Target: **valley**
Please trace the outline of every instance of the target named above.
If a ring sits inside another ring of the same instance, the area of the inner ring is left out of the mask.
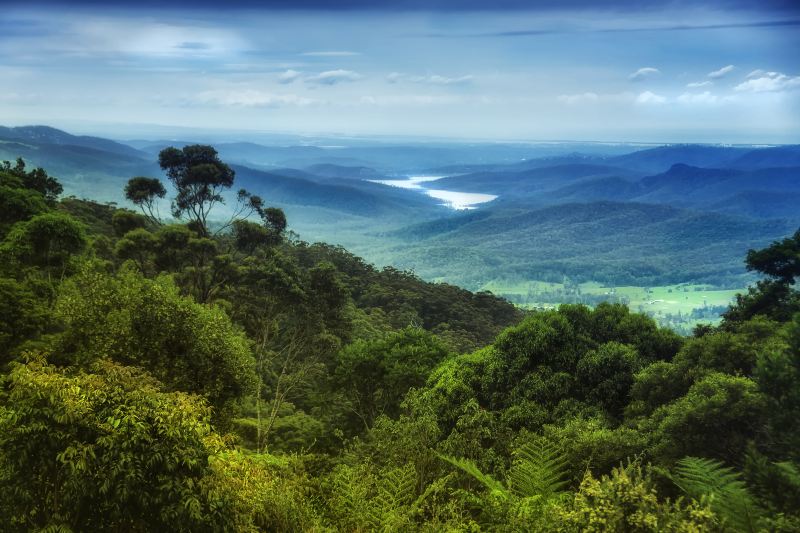
[[[377,265],[412,271],[424,279],[457,284],[470,290],[489,290],[523,307],[536,308],[571,302],[594,304],[604,301],[622,302],[686,334],[698,323],[714,323],[733,296],[754,280],[740,264],[743,254],[793,232],[800,221],[800,146],[649,145],[588,143],[393,143],[361,139],[299,138],[278,146],[246,141],[216,143],[221,155],[232,164],[238,184],[286,211],[295,240],[339,244]],[[99,199],[123,206],[122,185],[133,175],[161,176],[153,157],[161,148],[195,141],[126,141],[74,135],[49,127],[0,128],[0,159],[25,158],[30,164],[48,167],[63,182],[66,195]],[[221,214],[236,204],[231,191]],[[169,205],[162,202],[161,213],[169,213]]]

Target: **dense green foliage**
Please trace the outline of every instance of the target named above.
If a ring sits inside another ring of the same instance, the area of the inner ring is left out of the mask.
[[[620,304],[572,305],[525,314],[492,295],[424,282],[409,272],[375,268],[341,248],[290,240],[285,214],[243,191],[250,216],[216,227],[205,217],[221,199],[213,187],[232,187],[235,173],[204,147],[186,147],[163,158],[189,224],[167,224],[146,208],[145,215],[74,198],[57,201],[58,185],[46,172],[8,165],[0,169],[3,208],[0,235],[0,528],[4,531],[644,531],[797,531],[800,527],[800,365],[799,233],[747,256],[746,265],[766,278],[738,299],[719,327],[700,327],[687,339]],[[134,203],[162,196],[155,182],[138,180],[129,191]],[[204,180],[217,185],[192,197]],[[197,153],[202,163],[186,164]]]

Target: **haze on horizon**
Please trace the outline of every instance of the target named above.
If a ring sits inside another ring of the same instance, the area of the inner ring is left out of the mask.
[[[234,0],[223,9],[210,2],[120,2],[112,6],[92,1],[7,3],[0,25],[0,121],[3,125],[44,124],[120,138],[146,130],[149,123],[185,128],[491,139],[552,139],[661,142],[796,143],[800,138],[800,66],[795,55],[800,46],[800,9],[791,2],[679,1],[660,7],[658,2],[538,2],[535,7],[511,0],[490,3],[439,1],[432,8],[412,0],[387,5],[351,0],[332,8],[324,2],[259,2]]]

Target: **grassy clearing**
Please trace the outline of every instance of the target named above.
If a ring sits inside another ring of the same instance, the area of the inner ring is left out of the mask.
[[[634,311],[641,312],[652,316],[664,325],[669,325],[682,332],[688,332],[696,325],[702,323],[717,323],[723,310],[734,301],[735,295],[746,289],[721,289],[708,285],[683,284],[649,287],[628,286],[612,287],[593,282],[577,284],[536,281],[528,281],[520,282],[497,280],[486,284],[480,288],[504,297],[523,308],[552,308],[561,303],[580,303],[595,305],[603,301],[617,302],[626,304]]]

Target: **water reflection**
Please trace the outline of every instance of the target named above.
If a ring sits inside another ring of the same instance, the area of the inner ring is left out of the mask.
[[[444,176],[410,176],[406,179],[380,180],[369,180],[376,183],[408,189],[417,190],[426,194],[431,197],[442,201],[442,205],[455,210],[462,210],[475,209],[477,205],[491,201],[497,198],[497,195],[452,191],[426,188],[423,183],[438,180]]]

